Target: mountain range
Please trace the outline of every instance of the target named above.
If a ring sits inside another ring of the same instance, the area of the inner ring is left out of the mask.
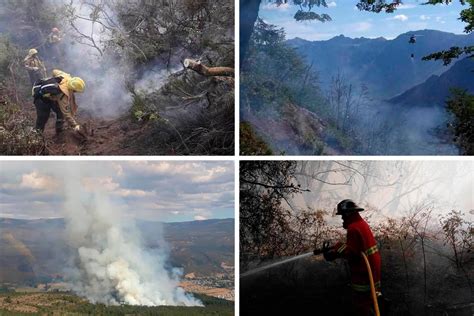
[[[66,225],[64,219],[43,219],[31,220],[0,218],[0,282],[26,283],[41,280],[46,281],[62,274],[73,249],[68,246],[64,235]],[[213,219],[200,221],[165,223],[140,220],[136,222],[147,248],[156,248],[163,238],[168,243],[169,259],[170,265],[183,268],[185,274],[193,273],[197,276],[211,276],[231,273],[228,268],[234,266],[234,219]]]
[[[290,46],[295,48],[304,58],[308,64],[313,64],[312,69],[318,72],[323,89],[329,87],[332,78],[339,73],[343,75],[345,81],[356,85],[363,84],[369,88],[370,95],[377,99],[390,99],[430,80],[432,85],[434,80],[448,70],[455,64],[444,66],[442,61],[421,61],[422,57],[434,52],[445,50],[453,46],[461,46],[474,45],[474,33],[466,35],[460,35],[434,30],[421,30],[401,34],[395,38],[390,40],[381,37],[373,39],[365,38],[349,38],[341,35],[325,41],[308,41],[300,38],[296,38],[286,41]],[[416,44],[410,44],[409,40],[412,35],[416,35]],[[467,71],[462,74],[462,78],[466,78]],[[456,69],[456,74],[461,70]]]
[[[456,87],[464,89],[470,93],[474,93],[474,59],[470,58],[465,58],[458,61],[447,71],[440,75],[433,75],[421,84],[415,86],[401,94],[390,99],[389,102],[395,104],[413,106],[443,106],[450,95],[450,89]]]

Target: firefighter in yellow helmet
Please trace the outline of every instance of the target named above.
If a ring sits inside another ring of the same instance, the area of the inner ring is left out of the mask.
[[[75,100],[75,92],[82,93],[85,89],[85,83],[80,77],[73,77],[69,74],[55,68],[52,73],[53,77],[48,79],[33,87],[33,92],[34,102],[37,113],[36,129],[43,132],[51,110],[55,112],[57,117],[56,124],[56,133],[59,134],[63,129],[65,119],[75,132],[82,134],[81,127],[75,119],[78,107]]]
[[[30,78],[31,85],[32,85],[37,81],[41,79],[46,78],[47,74],[46,73],[46,69],[44,63],[40,60],[38,56],[38,51],[33,48],[29,50],[28,54],[25,58],[24,61],[24,65],[27,71]]]

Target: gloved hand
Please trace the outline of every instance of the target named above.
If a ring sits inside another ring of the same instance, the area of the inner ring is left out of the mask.
[[[34,71],[38,71],[40,69],[38,67],[34,67],[32,68]]]
[[[329,241],[324,241],[323,243],[323,247],[319,249],[319,248],[314,250],[313,253],[315,255],[321,255],[319,254],[324,253],[328,251],[329,251],[330,247],[329,246]]]
[[[329,246],[329,241],[325,241],[323,244],[323,255],[326,261],[335,261],[333,260],[337,259],[338,255],[337,251],[334,249],[337,249],[337,245],[332,247]]]
[[[337,252],[332,249],[322,253],[326,261],[334,261],[338,256]]]
[[[75,132],[79,132],[81,130],[81,126],[80,125],[76,125],[73,129]]]

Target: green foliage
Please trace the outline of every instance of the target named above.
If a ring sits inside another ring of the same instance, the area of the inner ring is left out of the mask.
[[[152,111],[146,104],[145,97],[144,93],[139,93],[133,92],[133,100],[132,105],[129,111],[133,119],[138,122],[147,121],[157,121],[160,117],[158,113]]]
[[[470,7],[461,11],[460,16],[460,20],[466,23],[468,23],[467,24],[464,31],[467,33],[473,32],[474,28],[474,0],[466,0],[470,5]]]
[[[474,95],[468,94],[466,90],[452,89],[451,91],[452,95],[446,104],[447,110],[454,115],[452,122],[449,125],[454,133],[454,141],[456,141],[462,150],[462,154],[467,155],[474,155]]]
[[[388,2],[384,0],[360,0],[356,5],[359,10],[373,12],[378,13],[384,11],[387,13],[392,13],[396,10],[398,5],[402,3],[402,1],[400,0],[394,0],[390,2],[391,1]]]
[[[13,70],[19,51],[10,41],[7,37],[1,36],[0,39],[0,137],[0,154],[5,155],[35,155],[43,151],[44,147],[44,143],[40,134],[33,130],[29,119],[21,108],[20,104],[17,103],[18,97],[18,91],[12,76],[15,76],[17,81],[19,79]]]
[[[12,46],[10,42],[6,36],[0,35],[0,74],[1,78],[6,78],[9,74],[9,68],[12,62],[12,58],[17,55],[17,50]]]
[[[311,65],[307,65],[297,51],[286,43],[283,29],[266,23],[262,20],[258,19],[251,38],[247,60],[241,72],[241,111],[254,115],[268,122],[268,116],[270,112],[281,127],[283,125],[292,130],[295,135],[294,141],[301,151],[310,154],[321,154],[325,147],[320,134],[324,124],[316,117],[327,117],[330,112],[326,101],[320,89],[317,75],[313,70]],[[260,141],[255,138],[247,123],[241,126],[241,145],[248,155],[266,152],[266,147],[260,148]]]
[[[241,90],[245,97],[251,100],[251,108],[258,111],[273,103],[280,107],[289,102],[300,104],[301,99],[310,99],[317,102],[322,97],[318,94],[319,89],[315,80],[314,74],[308,74],[309,70],[302,59],[294,49],[290,47],[284,42],[285,36],[283,29],[267,24],[263,20],[258,19],[252,36],[247,63],[241,74]],[[309,79],[307,75],[311,75]]]
[[[113,306],[107,306],[103,304],[92,304],[81,298],[71,294],[46,292],[48,293],[41,293],[42,297],[41,300],[55,303],[53,304],[31,303],[27,304],[38,308],[38,314],[45,315],[126,315],[165,315],[174,316],[197,315],[234,315],[234,306],[233,302],[228,301],[204,295],[193,294],[204,303],[204,307],[165,306],[159,306],[155,307],[127,305]],[[0,315],[24,315],[23,313],[15,312],[0,309]],[[32,294],[24,293],[10,294],[14,297],[24,297]],[[10,305],[15,301],[7,296]]]
[[[26,0],[2,0],[2,10],[0,10],[0,20],[5,21],[9,21],[8,36],[12,39],[14,43],[18,43],[22,49],[27,49],[35,47],[39,47],[44,44],[45,39],[52,27],[61,26],[58,19],[59,7],[54,5],[46,0],[38,0],[34,1]]]
[[[464,47],[452,47],[448,50],[433,53],[429,55],[423,57],[422,60],[443,60],[444,65],[447,65],[451,63],[452,59],[456,59],[464,55],[468,55],[470,57],[474,57],[474,46],[468,46]],[[469,4],[469,8],[463,9],[460,13],[460,20],[467,24],[464,30],[465,33],[471,33],[474,29],[474,0],[459,0],[462,5]],[[448,4],[454,1],[452,0],[429,0],[428,2],[424,3],[425,5]]]
[[[294,18],[297,22],[298,21],[317,20],[321,22],[331,21],[332,20],[330,16],[326,14],[318,14],[314,12],[309,12],[301,10],[299,10],[295,13]]]
[[[250,124],[246,122],[240,122],[240,149],[241,155],[272,155],[273,153],[269,146],[259,137],[255,133]]]
[[[447,65],[451,63],[452,59],[456,59],[465,54],[470,56],[468,57],[474,57],[474,46],[467,46],[463,47],[452,47],[448,50],[433,53],[429,55],[423,57],[422,60],[443,60],[444,65]]]

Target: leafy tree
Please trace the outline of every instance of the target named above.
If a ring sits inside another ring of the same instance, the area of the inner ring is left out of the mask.
[[[469,94],[466,90],[455,89],[451,89],[452,94],[446,105],[448,111],[451,112],[454,116],[450,124],[448,125],[454,133],[454,141],[457,142],[461,149],[461,153],[465,155],[474,155],[474,95]]]
[[[474,57],[474,46],[466,46],[464,47],[452,47],[447,50],[442,51],[433,53],[422,58],[422,60],[443,60],[444,65],[450,64],[452,60],[460,57],[464,55],[468,55],[470,57]],[[467,24],[464,30],[465,33],[471,33],[474,29],[474,0],[458,0],[462,5],[469,4],[469,8],[463,9],[460,13],[459,19]],[[437,4],[448,4],[453,2],[453,0],[430,0],[424,4],[436,5]]]
[[[304,94],[301,88],[307,87],[311,80],[305,77],[307,67],[302,59],[294,49],[285,43],[285,34],[282,28],[278,28],[273,25],[265,23],[262,19],[258,19],[255,27],[255,31],[252,35],[249,53],[252,57],[247,64],[243,66],[241,81],[243,94],[252,100],[250,107],[256,110],[260,110],[265,105],[277,100],[287,102],[278,102],[280,103],[295,102],[299,104]],[[313,92],[311,99],[315,100]],[[242,107],[245,108],[245,102]]]

